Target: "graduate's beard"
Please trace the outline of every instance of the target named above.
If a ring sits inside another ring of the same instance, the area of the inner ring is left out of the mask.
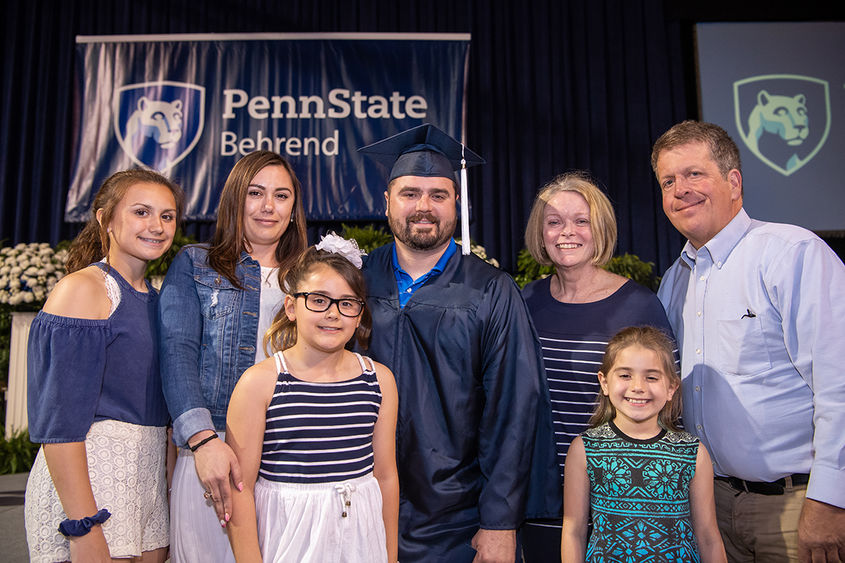
[[[417,213],[404,219],[391,216],[388,216],[389,225],[395,237],[401,242],[413,250],[429,250],[437,248],[447,243],[454,233],[457,222],[456,215],[444,220],[427,213]],[[414,222],[422,219],[431,220],[432,224],[423,231],[416,230]]]

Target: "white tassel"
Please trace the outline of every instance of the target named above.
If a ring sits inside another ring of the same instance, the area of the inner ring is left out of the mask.
[[[469,255],[471,250],[471,243],[469,229],[469,215],[468,188],[466,166],[466,161],[464,157],[464,147],[462,143],[462,155],[460,175],[461,191],[461,227],[462,255]]]

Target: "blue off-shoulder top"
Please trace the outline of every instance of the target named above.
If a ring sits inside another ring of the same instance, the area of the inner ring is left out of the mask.
[[[108,272],[116,281],[120,289],[120,303],[108,319],[98,320],[63,317],[40,311],[32,324],[29,336],[27,362],[27,402],[30,439],[37,443],[83,442],[91,425],[96,420],[112,419],[145,426],[165,426],[170,418],[162,394],[157,345],[157,325],[155,320],[157,293],[148,283],[148,293],[138,292],[112,268]],[[106,270],[106,264],[98,263],[99,267]]]

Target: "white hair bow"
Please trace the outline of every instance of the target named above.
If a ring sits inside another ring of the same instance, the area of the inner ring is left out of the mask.
[[[339,254],[348,260],[355,266],[360,269],[363,265],[362,256],[367,255],[358,246],[357,242],[352,239],[346,239],[331,231],[322,237],[320,242],[314,248],[325,251],[332,253]]]

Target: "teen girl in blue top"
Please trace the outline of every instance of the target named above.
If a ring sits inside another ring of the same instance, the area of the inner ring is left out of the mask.
[[[652,327],[629,327],[616,334],[608,344],[598,375],[601,391],[600,400],[587,431],[571,442],[565,466],[563,531],[561,553],[563,563],[661,561],[726,563],[725,552],[716,522],[711,461],[705,447],[693,436],[677,429],[675,425],[680,413],[680,379],[675,365],[672,341],[661,331]],[[587,543],[588,522],[592,519],[592,533]]]
[[[366,306],[360,252],[355,244],[330,233],[315,247],[309,248],[284,279],[289,292],[283,309],[268,335],[276,355],[247,370],[237,385],[229,407],[226,439],[236,453],[243,472],[245,488],[234,493],[234,512],[228,528],[233,549],[238,562],[393,562],[397,561],[399,493],[395,446],[398,400],[394,377],[386,367],[345,349],[353,338],[365,349],[373,322]]]
[[[75,561],[101,562],[119,558],[143,562],[164,562],[169,542],[165,467],[167,414],[159,378],[155,316],[156,292],[144,278],[147,261],[160,257],[170,246],[181,215],[183,196],[179,188],[161,175],[144,169],[118,172],[106,180],[93,200],[94,215],[70,247],[66,276],[57,284],[31,326],[28,355],[28,411],[30,438],[42,444],[29,478],[26,494],[25,519],[31,562]]]
[[[234,561],[224,527],[231,513],[231,483],[237,485],[242,480],[238,462],[230,447],[221,439],[229,400],[238,379],[246,369],[267,356],[261,340],[284,299],[279,275],[296,260],[305,247],[305,222],[300,185],[289,163],[278,154],[267,151],[256,151],[242,158],[232,169],[222,191],[215,234],[210,244],[185,247],[177,256],[169,269],[162,288],[159,309],[162,378],[165,397],[173,420],[174,440],[179,449],[171,492],[171,557],[174,563],[201,561]]]

